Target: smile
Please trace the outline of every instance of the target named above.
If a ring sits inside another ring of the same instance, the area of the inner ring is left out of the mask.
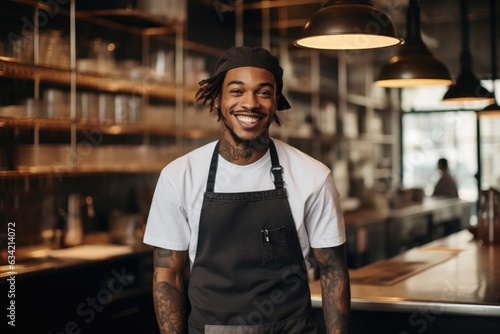
[[[253,124],[259,121],[260,119],[260,117],[253,117],[245,115],[236,115],[236,118],[241,122],[245,124]]]

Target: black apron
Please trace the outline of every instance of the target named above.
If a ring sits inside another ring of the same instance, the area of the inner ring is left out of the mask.
[[[219,142],[215,147],[210,167],[208,181],[201,212],[196,257],[192,267],[188,289],[191,311],[188,319],[189,333],[244,334],[296,333],[311,334],[318,332],[312,309],[306,267],[288,200],[286,190],[283,186],[282,171],[274,143],[270,141],[270,151],[275,188],[271,190],[240,193],[214,193],[219,151]]]

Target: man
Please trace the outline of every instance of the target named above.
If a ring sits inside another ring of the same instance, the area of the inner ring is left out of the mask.
[[[458,192],[456,183],[453,177],[449,172],[448,163],[447,159],[443,158],[439,158],[437,166],[441,173],[441,177],[436,184],[434,189],[433,196],[453,197],[454,198],[458,197]]]
[[[235,47],[230,49],[219,59],[214,76],[201,82],[195,98],[218,112],[221,129],[220,140],[203,146],[172,162],[161,173],[153,199],[144,239],[145,243],[155,246],[153,293],[156,313],[161,333],[183,333],[186,322],[189,333],[317,333],[317,327],[312,311],[307,275],[308,256],[312,253],[320,267],[324,315],[328,333],[346,333],[350,314],[350,288],[345,256],[345,227],[331,171],[324,165],[281,141],[269,138],[269,128],[273,121],[280,123],[275,111],[291,108],[282,93],[282,70],[276,58],[263,48]],[[185,264],[189,258],[189,282],[186,287]],[[187,289],[188,307],[184,298]]]

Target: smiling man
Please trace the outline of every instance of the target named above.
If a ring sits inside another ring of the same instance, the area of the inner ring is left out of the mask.
[[[154,260],[153,296],[160,333],[298,333],[311,334],[319,331],[312,309],[307,274],[311,254],[317,261],[320,271],[326,333],[347,333],[350,312],[350,298],[349,277],[345,259],[345,228],[337,191],[330,171],[326,166],[283,142],[269,137],[269,128],[273,122],[280,123],[275,111],[291,109],[283,93],[283,71],[277,59],[263,48],[235,47],[226,51],[217,64],[214,76],[202,81],[196,96],[197,100],[217,111],[221,128],[220,139],[190,152],[167,165],[160,175],[151,206],[144,242],[155,247]]]

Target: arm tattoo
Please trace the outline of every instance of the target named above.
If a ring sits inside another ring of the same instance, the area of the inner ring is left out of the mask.
[[[322,301],[326,326],[328,334],[347,333],[350,316],[350,288],[349,275],[346,263],[344,245],[338,247],[319,249],[313,249],[314,255],[320,267],[320,276],[322,292]]]
[[[155,248],[154,261],[154,265],[156,268],[160,267],[164,268],[168,268],[169,266],[169,262],[171,261],[175,254],[174,255],[175,252],[169,249]]]
[[[184,325],[182,316],[184,308],[184,302],[183,304],[184,297],[180,290],[167,282],[154,283],[153,291],[155,310],[160,331],[163,334],[182,333],[182,329]]]
[[[159,327],[160,333],[165,334],[183,333],[185,310],[185,301],[183,279],[184,266],[186,262],[186,252],[173,251],[167,249],[155,248],[154,253],[153,297],[154,301],[155,311]]]

